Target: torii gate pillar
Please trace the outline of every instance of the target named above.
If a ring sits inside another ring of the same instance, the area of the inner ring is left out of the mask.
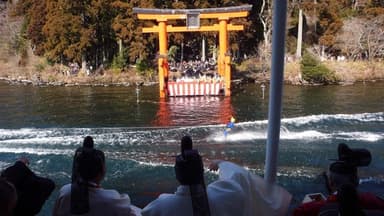
[[[158,20],[159,34],[159,51],[158,64],[159,78],[160,76],[159,82],[160,98],[164,98],[167,94],[166,90],[167,90],[166,86],[168,79],[169,69],[167,57],[168,53],[167,44],[168,44],[167,37],[167,29],[166,20]]]
[[[227,30],[228,18],[222,18],[224,19],[219,19],[219,46],[218,67],[218,74],[224,77],[225,84],[225,88],[224,93],[225,91],[225,96],[230,96],[231,73],[230,60],[230,55],[228,52],[228,32]]]

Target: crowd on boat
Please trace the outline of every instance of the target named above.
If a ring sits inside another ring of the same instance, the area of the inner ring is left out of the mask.
[[[206,81],[222,81],[222,77],[218,75],[217,70],[217,63],[213,60],[205,61],[198,60],[194,61],[172,62],[169,64],[170,76],[170,81],[180,82],[185,81],[183,82]]]
[[[91,136],[84,137],[82,145],[74,152],[71,181],[61,187],[52,211],[52,215],[94,215],[98,216],[111,215],[175,216],[180,215],[206,216],[215,215],[219,216],[288,215],[340,215],[344,216],[363,215],[384,215],[384,201],[374,194],[358,191],[359,179],[356,169],[360,166],[368,166],[371,160],[371,153],[365,149],[353,149],[342,143],[338,147],[338,159],[330,164],[326,177],[330,194],[327,198],[320,194],[311,194],[305,197],[302,204],[294,208],[290,208],[291,194],[280,185],[267,183],[263,178],[252,173],[244,167],[228,161],[218,160],[213,160],[209,166],[210,171],[218,172],[218,179],[207,185],[204,181],[204,166],[202,158],[198,151],[193,147],[193,142],[190,136],[186,135],[181,138],[180,151],[176,157],[174,166],[175,176],[179,183],[173,194],[165,193],[160,195],[146,206],[135,206],[128,195],[113,189],[106,189],[102,187],[102,182],[106,173],[106,158],[102,150],[95,148],[94,141]],[[0,214],[4,216],[26,216],[38,214],[45,202],[51,195],[56,186],[53,180],[38,175],[29,168],[29,159],[21,158],[1,172],[0,185]]]

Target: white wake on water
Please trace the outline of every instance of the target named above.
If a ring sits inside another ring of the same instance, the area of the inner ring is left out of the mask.
[[[237,142],[257,140],[266,140],[268,123],[267,120],[244,122],[236,122],[234,130],[230,131],[227,137],[224,136],[224,131],[225,125],[178,127],[165,128],[161,129],[148,127],[144,128],[131,127],[91,128],[31,128],[9,129],[0,129],[0,152],[48,154],[60,154],[61,151],[71,151],[77,146],[81,145],[82,140],[85,135],[92,135],[98,142],[105,145],[116,146],[120,145],[129,146],[138,146],[157,145],[159,139],[163,145],[165,144],[172,145],[179,142],[178,138],[179,134],[183,134],[191,132],[194,134],[194,140],[212,143]],[[314,115],[282,119],[282,125],[280,135],[281,140],[301,140],[305,141],[335,139],[339,140],[352,141],[378,142],[384,139],[384,132],[376,129],[377,125],[381,125],[384,120],[384,112],[377,113],[344,114],[326,115]],[[64,149],[63,148],[72,150],[54,150],[57,149]],[[372,131],[365,129],[372,127]],[[332,124],[337,121],[336,125]],[[374,125],[366,125],[372,123]]]
[[[45,155],[72,155],[74,152],[74,150],[70,149],[56,149],[38,148],[16,148],[4,147],[0,147],[0,153],[13,153],[18,154],[22,153],[26,154]]]
[[[290,131],[286,129],[281,131],[280,136],[280,140],[302,140],[311,141],[309,140],[342,139],[348,141],[357,140],[355,141],[360,141],[375,142],[384,139],[384,133],[376,133],[363,131],[347,132],[339,132],[325,133],[314,130],[298,131]],[[229,132],[227,136],[223,135],[225,133],[220,131],[210,135],[206,139],[207,141],[224,142],[229,142],[253,140],[267,140],[267,131],[251,131]]]
[[[285,118],[280,121],[283,123],[295,124],[297,126],[317,123],[326,120],[339,120],[348,121],[369,122],[384,122],[384,112],[380,112],[376,113],[370,113],[348,114],[327,114],[315,115],[305,116],[290,118]]]

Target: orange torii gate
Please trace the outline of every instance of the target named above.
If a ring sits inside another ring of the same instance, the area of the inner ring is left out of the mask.
[[[218,72],[220,76],[224,77],[224,92],[225,96],[230,96],[231,69],[230,67],[231,59],[228,50],[228,31],[240,31],[244,29],[243,25],[234,25],[228,22],[233,18],[246,17],[251,9],[253,5],[244,5],[242,6],[227,7],[221,8],[191,9],[159,9],[133,8],[133,12],[137,14],[139,20],[155,20],[158,22],[158,26],[149,27],[145,27],[142,29],[143,33],[159,33],[159,53],[158,64],[159,78],[160,98],[164,98],[167,94],[168,89],[167,87],[168,83],[169,69],[167,58],[168,52],[167,32],[189,32],[212,31],[219,31],[219,53],[217,61],[218,63]],[[217,19],[219,23],[211,26],[200,26],[200,19]],[[186,20],[186,26],[177,26],[167,25],[167,20],[177,20],[180,19]]]

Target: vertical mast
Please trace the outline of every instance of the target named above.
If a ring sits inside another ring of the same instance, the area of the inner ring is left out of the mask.
[[[287,5],[287,0],[273,0],[273,18],[272,33],[273,31],[272,40],[272,56],[271,69],[270,92],[269,97],[268,130],[266,154],[265,173],[264,178],[269,183],[275,183],[276,179],[278,149],[280,134],[281,115],[282,107],[282,96],[283,80],[284,64],[285,44]]]

